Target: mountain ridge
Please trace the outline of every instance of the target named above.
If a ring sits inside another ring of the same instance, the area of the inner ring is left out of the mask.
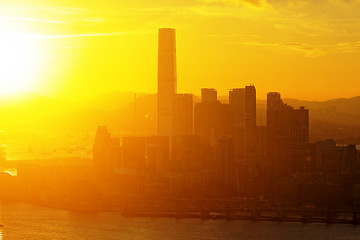
[[[13,128],[33,128],[42,127],[72,130],[79,130],[94,131],[98,125],[108,125],[112,129],[119,132],[128,132],[128,134],[145,134],[149,135],[156,134],[157,124],[157,98],[155,93],[149,94],[142,93],[136,95],[136,107],[135,104],[135,93],[131,92],[125,92],[115,91],[107,94],[98,96],[88,100],[80,102],[70,101],[48,97],[35,93],[18,94],[13,96],[0,96],[0,125],[4,128],[10,127]],[[284,102],[296,108],[303,106],[310,109],[310,132],[311,136],[337,137],[337,134],[347,136],[360,134],[360,96],[348,98],[343,98],[331,99],[324,101],[311,101],[288,98],[283,99]],[[257,125],[266,125],[266,100],[257,99]],[[228,103],[227,96],[219,96],[220,101]],[[200,97],[194,96],[194,102],[200,102]],[[343,133],[338,133],[340,128]],[[331,135],[326,132],[333,132]]]

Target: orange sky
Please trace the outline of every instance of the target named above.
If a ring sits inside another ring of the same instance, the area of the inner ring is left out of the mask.
[[[223,95],[231,88],[242,87],[247,84],[255,83],[258,98],[265,99],[268,91],[280,91],[283,97],[287,97],[316,100],[360,95],[360,0],[180,0],[134,0],[130,1],[112,0],[93,1],[87,0],[37,0],[9,1],[3,0],[0,4],[0,46],[8,51],[1,61],[3,76],[1,77],[0,88],[9,88],[8,92],[25,91],[35,91],[50,96],[75,99],[87,98],[114,90],[144,92],[155,92],[157,88],[157,29],[161,27],[176,27],[177,35],[178,91],[199,94],[201,87],[214,87]],[[9,55],[17,57],[9,62]],[[1,40],[4,35],[8,40]]]

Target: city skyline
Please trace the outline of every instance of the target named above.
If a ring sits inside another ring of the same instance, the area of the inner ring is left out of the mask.
[[[355,144],[338,145],[335,140],[330,139],[310,141],[310,111],[303,106],[296,108],[283,102],[280,92],[271,92],[267,93],[266,118],[266,125],[257,125],[256,89],[254,85],[231,89],[228,94],[228,103],[223,103],[218,100],[218,92],[213,88],[201,88],[201,101],[193,105],[192,94],[175,94],[176,84],[174,73],[174,58],[175,52],[174,29],[159,29],[159,61],[158,102],[159,118],[157,135],[141,135],[113,138],[105,126],[98,126],[94,142],[93,165],[98,176],[107,177],[109,186],[113,184],[118,194],[139,195],[143,197],[135,206],[125,208],[123,215],[128,216],[152,216],[234,219],[306,222],[349,223],[357,224],[360,204],[359,186],[360,174],[360,151]],[[172,108],[165,112],[168,121],[161,120],[162,108]],[[168,205],[174,201],[178,203],[170,211]],[[124,205],[129,206],[135,200],[131,200]],[[337,214],[344,215],[340,220]],[[270,216],[264,214],[271,212]]]
[[[351,239],[359,236],[360,214],[360,72],[358,64],[360,57],[360,0],[156,0],[152,1],[86,0],[5,0],[0,3],[0,239],[18,239],[36,236],[39,240],[58,239],[214,239],[222,240],[239,239],[269,240],[276,239]]]

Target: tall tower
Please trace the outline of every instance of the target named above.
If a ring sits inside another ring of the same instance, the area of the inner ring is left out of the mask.
[[[252,86],[246,86],[245,89],[245,109],[244,107],[245,113],[244,129],[245,141],[245,157],[249,160],[254,160],[256,152],[256,97],[256,91],[255,87],[251,85]]]
[[[173,136],[173,105],[174,97],[177,91],[177,85],[176,62],[176,44],[175,29],[167,28],[159,28],[158,57],[158,134],[162,136]]]
[[[237,88],[229,91],[229,103],[233,109],[234,113],[234,124],[236,125],[240,125],[244,126],[245,118],[245,88]]]
[[[234,152],[235,158],[243,158],[244,156],[245,137],[244,133],[245,125],[245,88],[237,88],[229,91],[229,104],[232,110],[234,115],[233,120],[233,136]]]

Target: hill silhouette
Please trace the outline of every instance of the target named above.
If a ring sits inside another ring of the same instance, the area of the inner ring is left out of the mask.
[[[74,102],[46,97],[36,93],[26,93],[14,95],[6,95],[0,96],[0,123],[3,129],[9,128],[14,129],[30,128],[34,129],[41,128],[48,129],[89,131],[93,132],[98,125],[107,125],[114,131],[118,132],[122,135],[151,135],[156,134],[157,112],[157,99],[156,94],[137,94],[136,103],[134,93],[130,92],[113,92],[80,102]],[[294,107],[304,106],[310,109],[310,134],[313,139],[328,137],[331,138],[342,138],[360,135],[359,131],[360,127],[360,96],[350,98],[341,98],[324,101],[309,101],[294,99],[284,99],[284,102]],[[266,125],[266,100],[257,100],[258,125]],[[219,96],[220,101],[227,102],[227,96]],[[194,102],[199,102],[201,98],[194,96]]]

